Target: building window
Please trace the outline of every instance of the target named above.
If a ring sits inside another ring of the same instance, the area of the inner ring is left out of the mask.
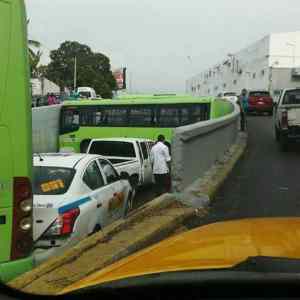
[[[223,88],[227,88],[225,87],[227,86],[225,82],[223,85]]]
[[[233,83],[235,86],[237,84],[237,80],[234,80]]]
[[[253,76],[252,76],[254,80],[256,77],[256,73],[253,73]]]
[[[265,70],[262,70],[261,73],[262,76],[266,75],[265,74]]]

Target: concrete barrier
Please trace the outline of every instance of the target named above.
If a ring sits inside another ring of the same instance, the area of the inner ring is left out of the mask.
[[[194,182],[197,178],[202,177],[205,172],[218,161],[222,159],[224,155],[235,142],[238,136],[239,128],[239,120],[240,112],[238,106],[232,104],[234,108],[233,112],[220,118],[213,119],[195,124],[174,129],[174,136],[172,142],[172,181],[174,192],[183,192],[185,188]]]
[[[58,152],[59,146],[58,147],[59,131],[59,127],[60,113],[62,105],[54,105],[52,106],[48,106],[33,108],[32,111],[32,118],[33,152],[35,153],[39,153]]]

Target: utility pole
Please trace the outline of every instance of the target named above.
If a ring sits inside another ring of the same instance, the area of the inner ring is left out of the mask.
[[[77,58],[75,55],[74,62],[74,91],[76,90],[77,86]]]
[[[293,52],[292,57],[293,55],[293,68],[297,67],[296,66],[296,43],[286,43],[286,45],[292,47]]]

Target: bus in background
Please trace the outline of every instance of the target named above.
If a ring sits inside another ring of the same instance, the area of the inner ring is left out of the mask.
[[[27,271],[33,267],[32,248],[33,244],[32,235],[32,191],[31,187],[32,165],[32,145],[31,102],[29,84],[29,64],[27,54],[27,43],[25,6],[22,0],[0,0],[0,120],[0,135],[1,139],[0,160],[0,276],[1,282],[6,282]]]
[[[147,139],[156,140],[159,134],[165,135],[167,143],[171,143],[174,128],[184,126],[211,119],[216,118],[233,110],[229,102],[212,98],[206,98],[186,97],[182,98],[174,96],[153,100],[153,97],[142,99],[115,100],[89,101],[71,101],[65,102],[61,111],[60,136],[60,151],[65,152],[85,152],[89,144],[91,139],[101,138],[116,137],[146,138]]]

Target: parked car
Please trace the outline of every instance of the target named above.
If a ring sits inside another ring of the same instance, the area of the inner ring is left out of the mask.
[[[248,112],[251,113],[255,112],[256,113],[267,113],[270,115],[274,114],[273,113],[273,99],[268,91],[261,91],[258,90],[254,91],[249,91],[248,94]]]
[[[87,153],[101,155],[110,161],[119,173],[124,172],[129,175],[131,184],[135,188],[139,186],[151,184],[152,182],[152,167],[150,159],[150,151],[155,142],[147,139],[127,138],[105,138],[101,139],[92,139],[87,149]]]
[[[59,153],[55,154],[39,154],[34,156],[34,182],[33,186],[34,200],[34,220],[33,233],[35,244],[35,248],[34,255],[38,264],[51,256],[61,253],[64,250],[74,245],[84,238],[100,230],[112,222],[125,216],[131,208],[133,199],[132,194],[132,189],[127,176],[123,173],[120,177],[115,169],[108,160],[98,155],[76,154],[66,154]]]
[[[88,99],[96,99],[97,97],[96,93],[94,89],[90,87],[78,87],[77,90],[77,92],[81,98]]]
[[[278,102],[275,104],[274,125],[274,134],[275,138],[280,144],[281,149],[285,152],[288,148],[288,143],[296,141],[300,141],[300,88],[295,89],[286,89],[282,92]]]
[[[218,95],[219,97],[227,100],[231,102],[236,104],[238,100],[238,95],[234,92],[223,92]]]

